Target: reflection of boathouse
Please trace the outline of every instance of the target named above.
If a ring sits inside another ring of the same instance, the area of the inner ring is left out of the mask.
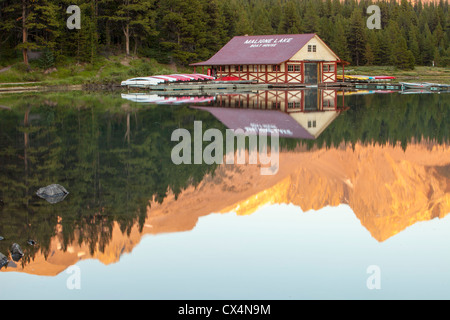
[[[260,83],[299,83],[314,84],[326,82],[336,82],[337,64],[346,64],[315,34],[295,34],[293,35],[238,36],[233,38],[209,60],[193,64],[194,68],[201,66],[211,68],[213,74],[219,78],[230,77],[246,80],[255,80]]]
[[[197,108],[209,111],[227,126],[233,129],[241,128],[249,134],[256,128],[272,128],[279,130],[280,136],[287,137],[309,139],[315,139],[346,109],[345,105],[344,94],[334,90],[312,89],[304,89],[302,90],[284,90],[262,91],[249,93],[229,94],[218,95],[214,102],[214,107],[197,107]],[[283,135],[283,132],[291,132]]]

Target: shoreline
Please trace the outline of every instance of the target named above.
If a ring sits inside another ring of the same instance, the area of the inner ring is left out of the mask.
[[[94,90],[104,90],[119,89],[123,87],[115,85],[104,85],[100,84],[96,85],[88,84],[61,85],[38,85],[2,87],[2,85],[6,84],[0,84],[0,94],[7,93],[16,93],[35,92],[58,91],[71,91]]]

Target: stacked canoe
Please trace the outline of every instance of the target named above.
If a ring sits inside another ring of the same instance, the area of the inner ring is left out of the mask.
[[[156,86],[160,84],[173,83],[188,82],[192,82],[211,81],[215,79],[214,77],[202,74],[171,74],[169,75],[159,75],[143,77],[138,77],[129,79],[121,82],[121,86],[142,88]]]
[[[391,76],[378,76],[358,75],[347,75],[341,76],[343,75],[337,75],[337,79],[346,81],[351,82],[387,82],[395,79],[395,77]]]

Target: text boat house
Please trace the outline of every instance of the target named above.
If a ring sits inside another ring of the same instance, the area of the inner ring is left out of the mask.
[[[222,78],[227,77],[234,77],[244,80],[255,80],[260,83],[281,84],[297,83],[314,84],[330,82],[336,82],[337,64],[349,64],[341,59],[315,34],[293,34],[291,35],[235,36],[226,45],[207,61],[192,64],[194,70],[199,66],[211,68],[212,75]]]

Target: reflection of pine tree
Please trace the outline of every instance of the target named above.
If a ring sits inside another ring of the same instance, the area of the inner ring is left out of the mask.
[[[0,177],[3,181],[0,191],[5,202],[5,210],[0,217],[0,234],[22,245],[30,237],[37,239],[41,252],[47,255],[52,237],[57,229],[62,230],[63,250],[75,241],[87,244],[91,251],[97,248],[103,251],[111,238],[113,225],[116,221],[123,232],[128,233],[137,222],[142,227],[146,217],[148,202],[154,196],[161,202],[171,188],[176,195],[192,183],[201,181],[205,173],[211,171],[214,166],[175,166],[170,159],[171,149],[170,135],[183,117],[183,113],[178,114],[167,108],[161,108],[140,112],[130,110],[104,114],[105,96],[89,101],[86,108],[86,101],[63,98],[58,102],[43,95],[41,106],[30,108],[29,113],[35,120],[28,125],[17,127],[24,115],[19,113],[13,118],[1,116],[0,135],[15,136],[20,143],[0,149],[1,162]],[[63,184],[71,192],[64,201],[55,205],[48,204],[33,194],[38,188],[56,182]],[[27,262],[35,252],[28,248],[23,263]],[[6,242],[0,242],[0,252],[7,252]],[[190,117],[200,112],[188,109]],[[120,105],[124,101],[119,98],[114,101]],[[124,132],[129,132],[129,139],[124,139]],[[24,140],[30,141],[25,149]],[[26,175],[25,166],[29,167]],[[58,223],[62,228],[55,228]]]

